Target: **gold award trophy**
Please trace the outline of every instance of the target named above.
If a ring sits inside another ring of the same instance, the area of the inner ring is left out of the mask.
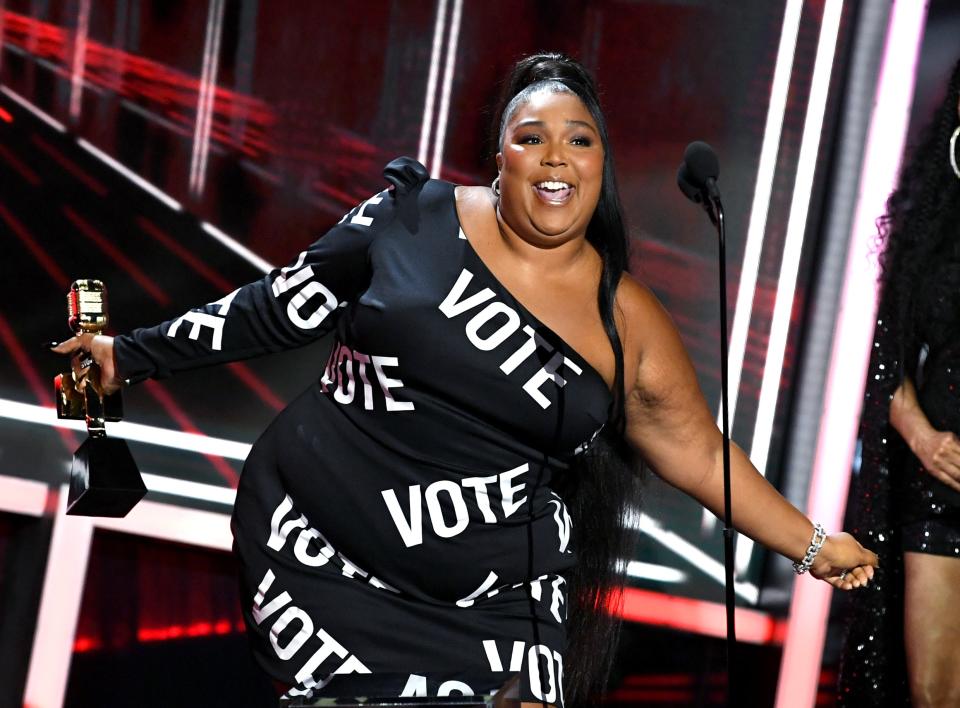
[[[106,437],[105,421],[117,422],[123,417],[121,392],[104,395],[101,389],[99,368],[88,353],[80,351],[71,356],[69,369],[54,378],[58,419],[86,420],[89,436],[74,453],[71,466],[70,483],[66,513],[72,515],[114,517],[124,517],[146,493],[146,488],[125,440]],[[68,325],[75,334],[102,334],[108,325],[106,288],[100,280],[83,279],[73,282],[68,293]]]

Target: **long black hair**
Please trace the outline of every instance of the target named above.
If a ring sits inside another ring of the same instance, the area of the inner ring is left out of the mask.
[[[606,123],[594,80],[581,64],[561,53],[544,53],[526,57],[516,64],[504,84],[494,129],[501,146],[503,130],[515,110],[540,89],[569,91],[580,99],[595,121],[605,153],[600,197],[585,236],[602,258],[602,271],[597,294],[599,312],[615,358],[613,400],[607,424],[587,451],[577,458],[571,470],[557,481],[557,489],[569,508],[572,520],[572,539],[579,561],[569,577],[568,643],[564,665],[564,694],[568,707],[585,702],[605,685],[614,657],[621,623],[611,609],[618,605],[623,587],[624,564],[631,548],[633,535],[626,527],[627,516],[637,508],[639,478],[624,440],[624,354],[616,323],[616,290],[622,276],[628,267],[629,243],[619,196]]]
[[[958,103],[960,99],[960,60],[952,71],[945,95],[923,137],[901,170],[897,188],[888,199],[885,213],[878,221],[881,275],[881,316],[891,317],[897,335],[901,365],[912,366],[915,362],[911,360],[919,349],[923,335],[919,328],[926,319],[922,310],[931,300],[922,296],[925,282],[931,278],[931,268],[946,259],[955,260],[957,254],[949,254],[960,234],[960,178],[954,173],[949,161],[948,149],[951,135],[958,125]],[[950,282],[931,283],[927,286],[951,290],[954,297],[960,285],[960,272],[954,272]]]

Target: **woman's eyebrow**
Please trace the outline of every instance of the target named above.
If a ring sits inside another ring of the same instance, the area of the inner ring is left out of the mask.
[[[514,129],[526,127],[543,127],[547,124],[544,121],[535,119],[526,119],[517,124]],[[596,133],[599,131],[590,123],[586,121],[570,119],[566,121],[566,126],[578,126],[586,128]]]
[[[567,120],[566,122],[568,126],[574,125],[583,127],[588,129],[596,133],[598,132],[596,128],[590,123],[586,121],[578,120]]]

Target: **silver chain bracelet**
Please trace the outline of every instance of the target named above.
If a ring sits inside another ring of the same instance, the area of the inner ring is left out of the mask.
[[[823,545],[827,535],[822,525],[815,522],[812,538],[805,555],[802,560],[793,563],[793,568],[796,574],[801,575],[809,570]]]

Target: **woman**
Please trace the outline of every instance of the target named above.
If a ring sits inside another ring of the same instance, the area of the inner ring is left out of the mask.
[[[944,97],[925,138],[901,172],[898,186],[888,200],[886,214],[879,222],[882,250],[881,298],[862,424],[863,460],[856,493],[855,526],[885,558],[883,574],[854,610],[841,675],[841,700],[846,706],[883,705],[943,706],[960,705],[960,679],[955,668],[960,649],[960,513],[960,412],[956,397],[960,328],[957,292],[960,287],[960,170],[958,164],[960,125],[960,62],[955,66]]]
[[[84,337],[57,350],[90,349],[108,387],[299,344],[335,327],[338,338],[321,379],[281,414],[251,451],[239,487],[232,526],[243,567],[248,626],[259,663],[293,695],[319,690],[332,694],[431,695],[489,693],[518,676],[517,693],[529,705],[582,703],[608,668],[617,626],[605,610],[624,547],[623,516],[632,499],[634,474],[624,462],[628,450],[717,513],[722,507],[721,440],[675,328],[650,291],[626,274],[626,240],[605,125],[592,80],[579,63],[550,53],[520,61],[507,84],[493,187],[463,187],[428,179],[423,167],[405,158],[389,164],[384,174],[393,187],[366,201],[286,268],[170,323],[114,339]],[[847,534],[821,535],[758,474],[741,451],[733,449],[734,519],[741,531],[802,564],[800,568],[845,590],[867,584],[877,559]]]

